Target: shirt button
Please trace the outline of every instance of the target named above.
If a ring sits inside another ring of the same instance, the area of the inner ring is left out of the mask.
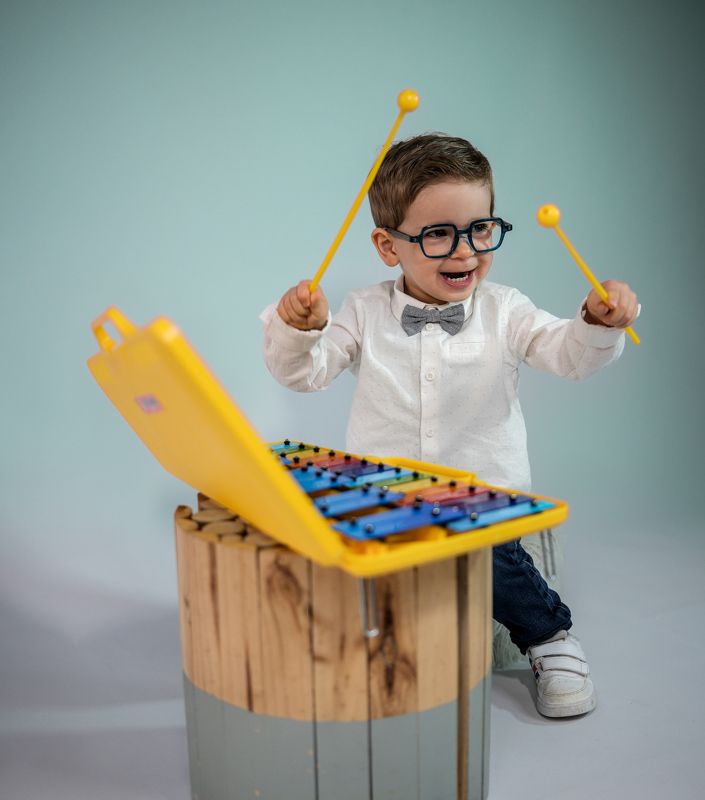
[[[430,323],[426,323],[425,328],[428,331],[430,331],[434,329],[434,324],[429,322]]]
[[[426,380],[430,382],[434,380],[436,374],[432,371],[428,371],[425,376]]]
[[[431,437],[433,437],[434,433],[434,429],[430,427],[426,429],[426,436],[430,438]]]

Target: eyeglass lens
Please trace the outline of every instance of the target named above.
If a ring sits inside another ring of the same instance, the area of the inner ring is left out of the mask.
[[[426,228],[423,234],[421,243],[424,253],[429,257],[438,257],[448,255],[453,249],[457,233],[455,226],[449,225],[437,225]],[[492,250],[500,244],[503,236],[503,231],[500,223],[492,220],[482,220],[472,224],[469,235],[471,246],[477,252]]]

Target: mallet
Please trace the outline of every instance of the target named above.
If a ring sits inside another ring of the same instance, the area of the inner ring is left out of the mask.
[[[332,244],[309,287],[310,293],[314,292],[358,210],[378,171],[394,136],[398,129],[405,114],[415,110],[419,103],[419,96],[414,90],[404,90],[399,95],[397,99],[400,110],[398,117],[379,155]]]
[[[560,216],[560,210],[554,205],[548,204],[541,207],[537,213],[537,219],[540,224],[545,227],[554,229],[565,245],[586,277],[601,299],[606,303],[608,298],[608,293],[598,281],[592,272],[579,255],[559,226]],[[630,325],[624,329],[635,344],[639,344],[640,340]]]

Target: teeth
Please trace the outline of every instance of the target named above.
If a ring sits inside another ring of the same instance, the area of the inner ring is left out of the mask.
[[[461,282],[467,279],[469,272],[464,272],[466,273],[461,273],[453,275],[448,273],[444,274],[447,280],[454,282]]]

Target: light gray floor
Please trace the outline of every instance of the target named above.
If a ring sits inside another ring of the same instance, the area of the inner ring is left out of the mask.
[[[688,530],[643,532],[627,529],[579,536],[566,532],[566,597],[574,614],[574,630],[584,645],[598,693],[598,707],[586,717],[561,721],[545,720],[537,715],[526,698],[533,679],[527,673],[494,673],[493,687],[490,800],[517,797],[527,800],[622,798],[688,800],[705,797],[705,693],[703,689],[705,596],[704,547],[701,524]]]
[[[537,716],[531,699],[532,679],[528,671],[495,674],[493,684],[490,800],[519,797],[525,800],[620,798],[695,800],[705,797],[705,715],[703,619],[705,608],[704,554],[700,527],[645,533],[635,530],[579,533],[566,526],[566,600],[572,605],[578,633],[587,653],[599,695],[598,709],[583,719],[549,721]],[[90,630],[51,625],[21,612],[6,598],[0,611],[0,799],[9,800],[185,800],[190,797],[182,697],[177,609],[135,606],[128,621]],[[78,597],[78,603],[95,603],[102,598]]]

